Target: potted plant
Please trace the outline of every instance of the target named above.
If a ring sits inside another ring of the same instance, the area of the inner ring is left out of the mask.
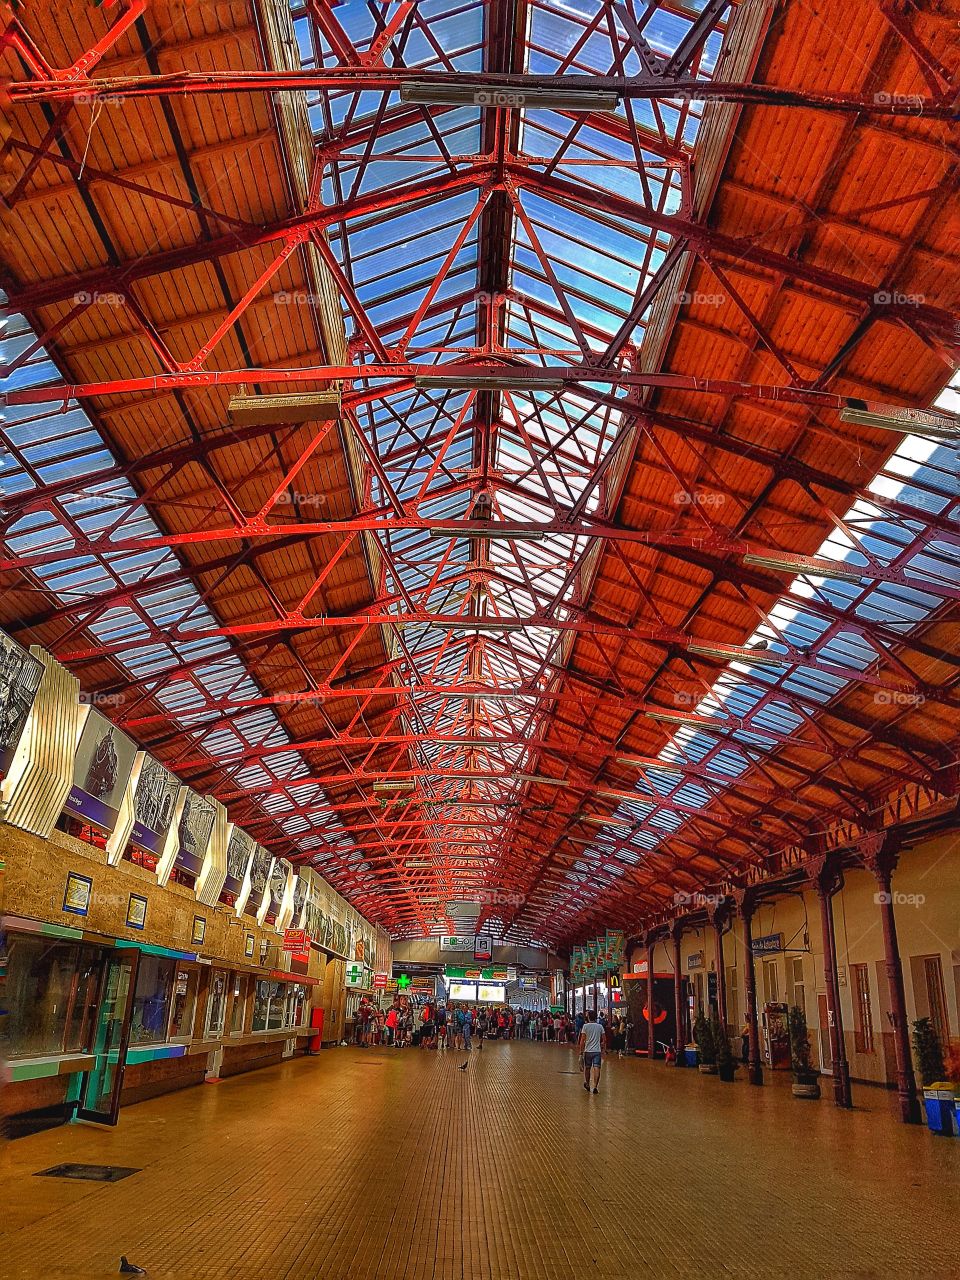
[[[793,1005],[789,1012],[789,1025],[791,1052],[791,1062],[794,1078],[792,1089],[793,1097],[816,1099],[820,1097],[821,1092],[818,1080],[818,1072],[813,1068],[811,1060],[811,1049],[805,1013],[799,1006]]]
[[[706,1017],[701,1006],[695,1021],[693,1032],[699,1059],[699,1071],[704,1074],[717,1074],[716,1048],[711,1023]]]
[[[724,1082],[733,1082],[738,1065],[733,1055],[731,1048],[726,1026],[715,1012],[711,1020],[711,1025],[716,1051],[717,1070],[720,1080]]]
[[[936,1030],[928,1016],[913,1022],[913,1046],[917,1069],[923,1089],[927,1125],[931,1132],[944,1136],[951,1136],[955,1133],[956,1115],[956,1094],[954,1085],[948,1080],[943,1050]]]

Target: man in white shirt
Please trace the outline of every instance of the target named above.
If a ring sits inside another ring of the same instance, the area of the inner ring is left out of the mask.
[[[583,1088],[597,1094],[601,1068],[602,1055],[606,1048],[606,1039],[604,1028],[598,1023],[594,1012],[589,1011],[580,1034],[578,1045],[578,1051],[583,1061],[584,1081]]]

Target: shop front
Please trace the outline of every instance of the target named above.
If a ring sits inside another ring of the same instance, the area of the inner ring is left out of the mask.
[[[1,922],[6,970],[4,1053],[11,1085],[6,1111],[16,1118],[14,1133],[71,1118],[116,1125],[121,1105],[176,1088],[263,1065],[306,1049],[312,988],[319,985],[318,978],[250,967],[244,970],[191,953],[104,937],[17,917],[6,917]]]

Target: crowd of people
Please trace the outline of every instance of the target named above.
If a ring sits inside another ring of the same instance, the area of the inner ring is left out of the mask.
[[[418,1005],[409,996],[397,995],[389,1006],[382,1008],[365,996],[361,999],[354,1020],[354,1043],[362,1047],[386,1045],[398,1048],[419,1047],[423,1049],[470,1051],[475,1046],[482,1051],[484,1041],[521,1039],[570,1045],[578,1045],[586,1018],[582,1011],[573,1016],[566,1013],[431,1001]],[[622,1054],[627,1047],[628,1029],[624,1018],[616,1014],[611,1021],[601,1012],[596,1024],[604,1031],[606,1051]]]

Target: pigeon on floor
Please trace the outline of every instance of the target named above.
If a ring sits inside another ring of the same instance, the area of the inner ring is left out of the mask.
[[[123,1274],[147,1275],[146,1270],[130,1262],[125,1255],[121,1255],[119,1272]]]
[[[469,1064],[469,1060],[465,1060],[458,1068],[461,1071],[465,1071]]]

